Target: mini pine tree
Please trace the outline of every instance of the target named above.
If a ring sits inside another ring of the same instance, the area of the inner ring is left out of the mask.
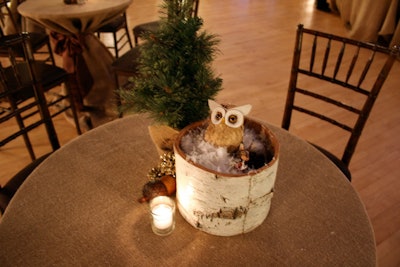
[[[211,65],[217,51],[216,47],[219,42],[217,37],[204,31],[199,32],[203,24],[202,19],[196,16],[192,16],[193,0],[165,0],[162,7],[160,27],[158,31],[153,33],[148,33],[143,36],[144,42],[140,49],[139,70],[139,76],[133,79],[128,91],[121,91],[121,96],[125,103],[123,108],[138,113],[147,113],[156,121],[176,129],[181,129],[191,123],[204,119],[208,116],[208,99],[213,99],[221,89],[222,79],[215,77]]]

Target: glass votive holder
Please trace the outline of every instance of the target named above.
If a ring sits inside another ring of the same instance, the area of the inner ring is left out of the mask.
[[[175,204],[174,200],[169,197],[165,196],[159,196],[152,199],[149,204],[150,206],[150,211],[152,219],[152,224],[151,222],[152,229],[154,233],[161,236],[165,236],[171,234],[175,227]]]

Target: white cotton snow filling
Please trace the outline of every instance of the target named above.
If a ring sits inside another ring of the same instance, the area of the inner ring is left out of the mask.
[[[235,168],[235,164],[240,160],[235,153],[228,153],[226,147],[216,147],[205,141],[204,138],[205,129],[201,127],[188,131],[188,133],[182,137],[180,144],[181,148],[186,155],[186,159],[211,170],[221,173],[230,174],[241,174],[248,173],[262,167],[271,161],[274,153],[271,150],[271,146],[266,144],[261,138],[260,135],[250,128],[245,128],[243,142],[245,150],[249,151],[250,159],[247,163],[248,167],[246,170],[240,170]]]

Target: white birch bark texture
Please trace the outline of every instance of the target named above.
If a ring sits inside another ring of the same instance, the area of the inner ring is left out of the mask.
[[[174,145],[177,188],[177,203],[180,214],[184,217],[186,221],[194,227],[210,234],[221,236],[231,236],[249,232],[261,225],[269,213],[278,166],[279,158],[279,144],[273,133],[266,127],[246,118],[247,127],[254,127],[256,131],[265,142],[268,148],[273,154],[272,160],[266,162],[264,166],[254,171],[248,173],[237,175],[218,173],[186,160],[185,153],[179,148],[180,140],[189,130],[197,127],[201,127],[202,123],[195,123],[182,130],[178,136]]]

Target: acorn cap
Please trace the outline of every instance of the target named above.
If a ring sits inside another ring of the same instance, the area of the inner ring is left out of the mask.
[[[161,181],[165,186],[167,190],[169,196],[175,193],[176,189],[176,180],[173,176],[169,175],[166,175],[161,177]]]

